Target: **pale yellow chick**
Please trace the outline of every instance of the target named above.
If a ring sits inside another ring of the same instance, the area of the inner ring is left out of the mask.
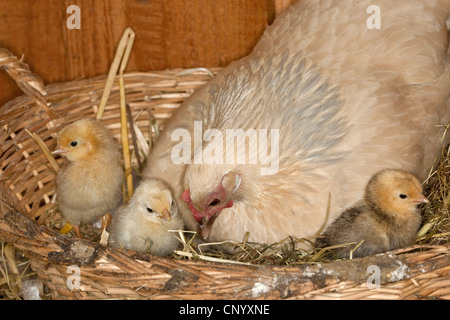
[[[150,253],[154,255],[162,256],[169,255],[180,244],[176,237],[169,230],[177,230],[183,228],[184,224],[178,212],[178,210],[170,189],[163,181],[155,179],[143,180],[136,190],[132,198],[128,204],[120,207],[118,211],[114,216],[111,224],[108,230],[110,233],[108,243],[114,247],[129,249],[140,252]]]
[[[98,219],[104,214],[118,206],[121,200],[123,176],[123,170],[120,164],[120,153],[116,142],[108,130],[98,121],[90,119],[85,119],[74,122],[62,129],[58,135],[58,145],[52,154],[60,154],[66,157],[68,161],[63,166],[58,173],[56,179],[56,195],[59,209],[66,220],[73,226],[77,236],[82,237],[79,228],[80,223],[86,223]]]
[[[362,202],[346,210],[330,225],[316,242],[316,246],[325,247],[354,242],[359,243],[363,241],[361,245],[352,253],[352,257],[362,257],[407,246],[413,244],[421,221],[421,215],[416,205],[428,202],[427,198],[422,193],[422,187],[418,180],[411,174],[403,171],[387,169],[380,172],[373,176],[367,185],[364,198]],[[355,245],[345,247],[332,250],[341,258],[350,257],[350,251]]]

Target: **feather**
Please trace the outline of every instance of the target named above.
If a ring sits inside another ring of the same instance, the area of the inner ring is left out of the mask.
[[[68,160],[58,172],[56,179],[56,191],[58,207],[67,221],[75,228],[77,236],[81,236],[78,226],[82,223],[91,222],[99,218],[108,211],[116,208],[121,200],[121,190],[123,178],[123,171],[119,161],[120,155],[117,143],[109,132],[99,121],[90,119],[82,119],[63,128],[58,134],[58,146],[52,153],[64,155]]]
[[[120,207],[117,213],[113,218],[109,230],[110,233],[108,241],[109,245],[120,248],[130,249],[141,252],[145,252],[161,256],[170,254],[180,244],[176,237],[168,231],[171,229],[177,230],[183,228],[183,222],[178,213],[178,210],[172,198],[172,192],[164,182],[154,179],[148,179],[141,182],[129,203]]]

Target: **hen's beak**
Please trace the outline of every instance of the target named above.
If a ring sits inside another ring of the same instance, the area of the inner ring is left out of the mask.
[[[220,207],[212,216],[207,216],[202,218],[201,221],[198,226],[198,231],[201,237],[205,240],[208,238],[212,228],[212,226],[214,222],[217,217],[222,211],[223,209],[232,207],[233,205],[233,201],[231,200],[227,202],[225,206]]]
[[[161,218],[168,221],[171,221],[171,216],[169,211],[165,208],[164,208],[161,213]]]
[[[215,219],[218,215],[218,213],[217,213],[212,216],[203,218],[201,223],[199,224],[198,225],[198,232],[200,235],[202,239],[207,240],[209,236]]]

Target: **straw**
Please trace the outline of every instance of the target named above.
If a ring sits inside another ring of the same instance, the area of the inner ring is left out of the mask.
[[[58,164],[49,150],[47,146],[40,136],[35,133],[30,132],[29,130],[25,128],[25,132],[36,141],[39,146],[47,159],[49,162],[52,168],[55,173],[58,173],[59,169],[59,165]]]
[[[121,139],[123,152],[123,156],[127,193],[123,203],[127,203],[132,196],[133,192],[133,182],[130,151],[128,139],[127,116],[124,77],[124,71],[127,65],[133,45],[135,37],[134,31],[130,28],[126,28],[117,47],[115,56],[110,68],[104,90],[101,98],[96,117],[98,120],[102,119],[107,102],[110,95],[117,72],[119,75],[119,88],[121,124]]]

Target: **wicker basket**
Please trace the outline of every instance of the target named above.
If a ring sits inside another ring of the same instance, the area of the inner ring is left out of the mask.
[[[31,265],[50,290],[53,299],[103,299],[108,298],[183,299],[422,299],[450,299],[450,245],[433,246],[421,245],[371,257],[349,260],[293,266],[250,266],[156,257],[107,247],[91,241],[76,239],[59,233],[43,223],[56,210],[53,201],[55,175],[37,143],[25,130],[38,134],[51,150],[56,146],[56,133],[61,127],[78,119],[94,116],[104,87],[106,76],[48,85],[44,88],[39,80],[27,67],[10,56],[0,57],[0,65],[9,72],[26,94],[7,103],[0,110],[0,156],[1,160],[0,185],[2,196],[0,215],[0,240],[11,243],[31,261]],[[125,90],[134,120],[146,137],[150,137],[149,127],[150,109],[161,126],[186,97],[211,77],[204,73],[194,73],[187,76],[176,76],[180,70],[167,70],[162,72],[131,73],[125,74]],[[103,119],[117,137],[120,133],[119,93],[115,83]],[[79,271],[79,283],[71,283],[74,270]],[[51,104],[52,117],[44,101]],[[40,95],[46,91],[45,99]]]

